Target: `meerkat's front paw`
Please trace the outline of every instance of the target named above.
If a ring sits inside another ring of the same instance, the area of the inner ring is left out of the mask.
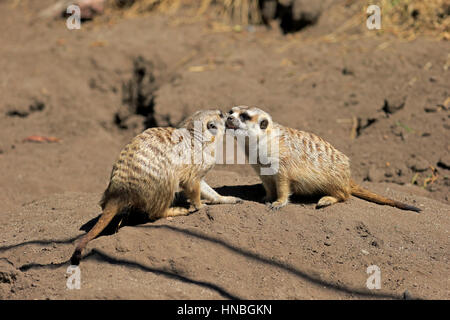
[[[205,205],[207,204],[201,203],[197,203],[199,204],[192,204],[193,212],[195,212],[207,206]]]
[[[230,196],[222,196],[219,198],[217,198],[213,200],[209,201],[209,204],[232,204],[241,203],[244,201],[241,199],[236,197]]]
[[[268,204],[268,205],[271,210],[278,210],[287,205],[288,201],[276,201],[274,202]]]

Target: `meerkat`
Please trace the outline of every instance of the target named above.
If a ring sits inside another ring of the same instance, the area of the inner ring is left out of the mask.
[[[345,201],[352,195],[382,205],[389,205],[400,209],[421,212],[419,208],[380,196],[361,187],[351,179],[350,164],[348,157],[336,149],[332,145],[316,135],[283,126],[273,121],[270,115],[262,110],[255,107],[241,106],[236,106],[229,111],[226,122],[226,129],[233,129],[235,137],[244,136],[249,137],[244,145],[247,156],[252,148],[265,149],[271,165],[276,164],[276,171],[271,174],[261,174],[261,168],[268,168],[267,159],[264,165],[259,158],[253,166],[259,174],[266,194],[263,200],[268,204],[271,209],[278,210],[288,204],[290,194],[307,195],[322,195],[315,207],[320,208]],[[249,146],[252,137],[254,146]]]
[[[207,172],[212,169],[215,163],[214,153],[216,145],[225,132],[224,114],[218,110],[207,111],[199,111],[189,117],[180,124],[178,129],[171,127],[158,127],[148,129],[135,137],[129,144],[124,147],[112,169],[109,183],[100,202],[103,212],[97,223],[78,243],[71,259],[71,265],[78,265],[81,258],[81,254],[88,242],[98,236],[117,214],[126,208],[134,208],[145,212],[150,220],[154,220],[165,217],[171,217],[190,214],[191,210],[181,207],[170,207],[174,199],[176,190],[182,190],[196,211],[205,205],[201,202],[201,197],[214,204],[228,204],[240,202],[239,198],[228,196],[221,196],[203,180]]]

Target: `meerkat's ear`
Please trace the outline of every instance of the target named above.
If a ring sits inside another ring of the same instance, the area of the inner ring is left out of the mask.
[[[265,130],[268,126],[269,123],[267,119],[263,119],[260,123],[260,128],[263,130]]]
[[[194,124],[192,120],[190,119],[188,119],[184,121],[183,126],[184,127],[188,130],[190,131],[194,129]],[[188,121],[189,120],[191,121]]]

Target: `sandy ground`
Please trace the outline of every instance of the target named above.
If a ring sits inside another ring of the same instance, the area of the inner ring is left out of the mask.
[[[88,22],[78,31],[66,30],[64,20],[37,20],[34,13],[49,0],[39,3],[26,1],[14,9],[9,1],[0,2],[1,33],[0,74],[0,299],[322,299],[399,298],[408,297],[430,299],[449,299],[449,169],[450,161],[449,84],[450,46],[448,42],[421,37],[411,42],[387,36],[358,36],[331,43],[319,37],[335,22],[322,17],[317,25],[299,34],[282,36],[279,30],[261,27],[240,32],[220,32],[208,17],[192,22],[174,19],[157,13],[108,23]],[[107,184],[111,167],[121,148],[136,134],[144,129],[144,117],[136,114],[128,119],[125,128],[119,128],[114,116],[123,109],[122,96],[123,84],[132,79],[133,62],[140,56],[154,64],[155,85],[154,96],[155,120],[160,127],[176,123],[197,109],[220,108],[226,111],[233,105],[255,105],[270,112],[276,121],[285,125],[318,134],[351,158],[354,178],[365,187],[378,193],[422,208],[420,215],[355,199],[317,211],[311,199],[297,199],[278,212],[272,212],[261,202],[264,192],[256,174],[246,165],[218,166],[207,175],[207,181],[222,194],[239,196],[245,200],[242,204],[209,206],[189,216],[151,222],[129,220],[115,233],[111,232],[92,241],[81,264],[81,290],[68,290],[66,272],[75,241],[91,227],[101,212],[98,202]],[[370,290],[366,288],[367,266],[377,265],[381,272],[381,290]],[[52,136],[62,140],[55,143],[34,143],[23,140],[30,135]]]

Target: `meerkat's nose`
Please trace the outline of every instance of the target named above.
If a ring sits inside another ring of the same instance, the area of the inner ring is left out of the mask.
[[[235,121],[235,118],[231,116],[228,116],[228,117],[226,121],[226,127],[230,129],[235,129],[237,128],[237,124],[236,126],[234,119]]]

